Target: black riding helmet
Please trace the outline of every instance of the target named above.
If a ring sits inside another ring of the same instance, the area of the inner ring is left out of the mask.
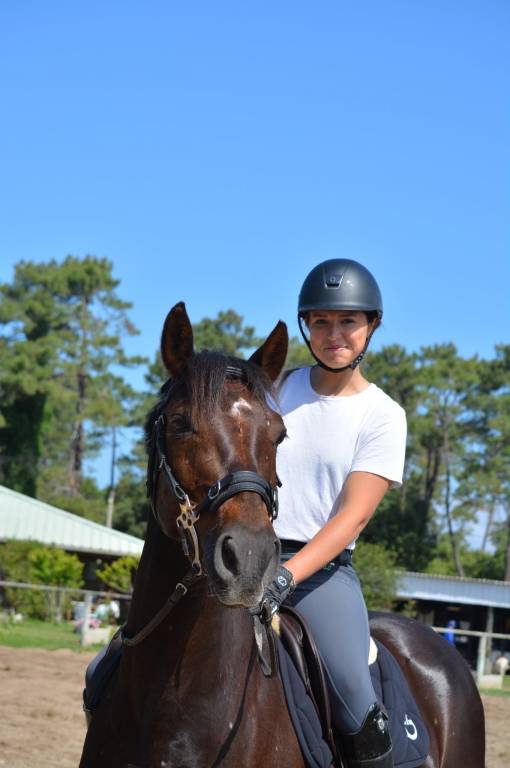
[[[350,365],[339,368],[333,368],[326,365],[314,354],[302,324],[306,314],[312,310],[344,310],[363,311],[367,313],[375,313],[379,323],[383,314],[382,297],[376,281],[372,274],[360,263],[347,259],[331,259],[318,264],[306,277],[300,292],[298,302],[298,323],[303,338],[314,358],[321,367],[331,372],[340,372],[349,368],[355,369],[365,355],[371,336],[370,334],[360,355]]]

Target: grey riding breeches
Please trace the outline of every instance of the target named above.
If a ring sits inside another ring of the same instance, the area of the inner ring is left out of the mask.
[[[369,708],[377,699],[371,680],[368,663],[370,637],[367,611],[358,577],[352,565],[340,565],[332,563],[299,584],[287,602],[301,613],[312,631],[325,667],[325,672],[330,692],[333,725],[342,734],[357,732],[361,727]],[[282,562],[286,562],[295,552],[284,551],[281,557]]]

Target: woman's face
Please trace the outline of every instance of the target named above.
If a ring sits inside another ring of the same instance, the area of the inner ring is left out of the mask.
[[[331,367],[336,368],[348,365],[363,351],[367,338],[372,329],[372,324],[369,324],[366,314],[360,311],[336,310],[311,310],[308,316],[307,323],[310,334],[310,344],[315,355],[325,364]]]

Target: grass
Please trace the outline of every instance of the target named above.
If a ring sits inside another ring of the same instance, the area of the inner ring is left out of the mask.
[[[503,683],[503,689],[480,688],[480,693],[490,696],[510,697],[510,675],[506,674],[504,678]]]
[[[499,689],[491,689],[481,688],[480,693],[486,696],[510,698],[510,691],[503,690]]]
[[[510,698],[510,675],[506,675],[503,679],[503,688],[480,688],[480,693],[483,693],[484,696],[503,696],[506,698]]]
[[[88,646],[85,650],[80,647],[80,635],[74,631],[73,624],[66,622],[59,624],[33,619],[26,619],[19,623],[5,622],[0,622],[0,645],[21,648],[38,648],[50,650],[69,649],[74,651],[91,650],[98,650],[103,646],[99,645]]]

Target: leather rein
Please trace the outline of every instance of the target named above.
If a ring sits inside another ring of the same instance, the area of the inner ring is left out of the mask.
[[[135,646],[142,642],[169,614],[187,593],[193,582],[207,575],[200,559],[199,539],[195,526],[201,514],[208,511],[215,513],[224,502],[235,495],[245,492],[257,493],[266,505],[271,523],[276,519],[278,512],[278,487],[280,480],[274,488],[264,477],[253,471],[241,470],[230,473],[209,486],[205,498],[193,506],[188,495],[178,481],[166,458],[164,430],[165,422],[164,412],[176,383],[172,381],[167,391],[167,396],[154,423],[154,439],[152,453],[149,459],[149,466],[153,468],[152,475],[147,478],[147,492],[155,520],[160,530],[166,535],[157,510],[156,495],[158,477],[161,472],[178,503],[180,512],[176,519],[176,524],[184,554],[190,562],[190,567],[166,602],[149,623],[130,639],[123,634],[123,643],[127,646]],[[226,371],[227,378],[244,378],[243,370],[229,365]]]

